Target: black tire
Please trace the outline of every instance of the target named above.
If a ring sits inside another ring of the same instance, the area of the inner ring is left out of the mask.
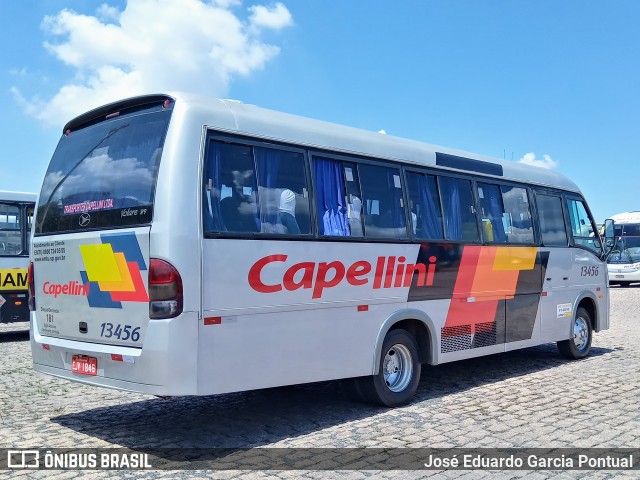
[[[384,340],[380,354],[379,371],[376,375],[354,379],[355,389],[361,399],[367,402],[387,407],[397,407],[409,403],[415,393],[420,379],[421,367],[416,342],[413,336],[405,330],[398,329],[389,331]]]
[[[586,357],[591,349],[592,335],[592,320],[588,311],[584,307],[579,307],[576,312],[572,325],[572,335],[570,339],[557,342],[558,349],[562,356],[569,359],[578,359]]]

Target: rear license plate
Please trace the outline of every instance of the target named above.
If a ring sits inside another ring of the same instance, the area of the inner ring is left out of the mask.
[[[97,358],[77,355],[72,355],[72,372],[78,374],[96,376],[97,374]]]
[[[624,275],[615,275],[615,278],[624,278]]]

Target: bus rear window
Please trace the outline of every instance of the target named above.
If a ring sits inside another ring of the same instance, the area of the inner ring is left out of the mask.
[[[154,194],[159,163],[171,112],[156,110],[115,118],[85,127],[62,137],[56,149],[45,176],[36,214],[35,235],[76,231],[97,228],[116,228],[150,223],[152,219]]]

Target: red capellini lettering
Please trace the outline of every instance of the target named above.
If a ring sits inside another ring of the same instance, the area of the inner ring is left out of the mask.
[[[89,296],[89,283],[85,284],[81,284],[77,281],[71,281],[66,284],[56,284],[46,281],[43,286],[43,293],[46,295],[52,295],[56,298],[61,295],[78,296]]]
[[[275,293],[283,290],[290,291],[301,289],[311,289],[313,299],[318,299],[323,296],[324,290],[338,286],[344,281],[353,286],[363,286],[373,281],[373,289],[404,288],[410,287],[415,278],[415,286],[432,286],[434,281],[436,256],[430,256],[427,263],[407,264],[405,256],[378,257],[375,266],[364,260],[359,260],[348,266],[338,260],[327,262],[302,262],[291,265],[286,264],[288,256],[283,254],[276,254],[261,258],[249,269],[248,282],[252,289],[260,293]],[[282,281],[274,284],[268,284],[263,281],[262,272],[268,268],[281,272]],[[369,276],[373,270],[373,277]]]

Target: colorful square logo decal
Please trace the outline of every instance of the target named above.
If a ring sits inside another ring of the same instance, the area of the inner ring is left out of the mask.
[[[80,272],[83,283],[89,285],[88,303],[91,307],[106,308],[122,308],[122,301],[135,302],[149,302],[141,272],[148,270],[135,233],[123,233],[121,234],[104,234],[100,236],[103,243],[99,244],[80,245],[80,252],[86,269]]]

